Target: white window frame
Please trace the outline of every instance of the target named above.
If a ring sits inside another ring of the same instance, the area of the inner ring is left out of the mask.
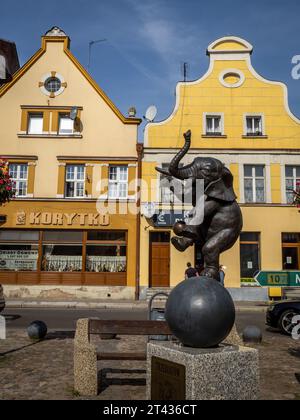
[[[286,202],[287,204],[291,204],[293,203],[289,203],[288,199],[287,180],[293,180],[293,190],[296,190],[298,180],[299,182],[300,180],[300,175],[297,179],[297,168],[300,168],[300,165],[299,165],[287,164],[289,165],[285,165],[285,196]],[[286,168],[288,167],[292,167],[293,169],[293,176],[291,177],[286,176]]]
[[[244,114],[244,125],[243,123],[244,129],[244,136],[249,137],[261,137],[266,135],[265,132],[265,121],[264,114],[258,113],[247,113],[249,114]],[[260,118],[261,120],[261,134],[257,135],[254,132],[250,134],[248,134],[247,125],[247,119],[249,118]]]
[[[43,134],[43,123],[44,115],[42,112],[32,113],[34,112],[28,114],[28,121],[27,134],[30,135],[36,135]],[[37,117],[40,117],[41,123],[41,130],[37,131],[36,130],[32,131],[31,126],[31,122],[33,119],[37,119]]]
[[[69,199],[76,198],[85,198],[85,188],[86,170],[85,165],[80,165],[66,164],[65,171],[65,198],[71,198]],[[68,196],[67,193],[67,183],[74,183],[74,195],[72,196]],[[74,167],[74,179],[68,178],[68,167]],[[77,189],[79,183],[83,183],[83,195],[78,195],[77,193],[78,187]],[[83,179],[78,178],[78,167],[82,167],[84,168],[83,175]]]
[[[109,165],[108,174],[108,199],[128,199],[128,177],[129,175],[128,166],[124,165]],[[115,167],[117,171],[117,175],[115,180],[111,179],[111,169]],[[121,197],[120,192],[120,186],[126,185],[126,195]],[[121,179],[121,168],[126,168],[126,179]],[[116,186],[116,194],[112,196],[112,191],[111,187],[112,185]]]
[[[74,126],[74,121],[72,120],[71,119],[69,114],[65,113],[66,114],[60,113],[59,116],[58,131],[58,135],[60,136],[64,136],[73,135],[75,133]],[[61,129],[61,121],[63,120],[68,120],[72,121],[73,125],[72,126],[72,131],[70,132],[62,132]]]
[[[14,188],[13,189],[15,192],[15,197],[27,197],[28,179],[28,163],[10,163],[9,166],[9,172],[11,179],[15,184]],[[20,184],[21,182],[26,184],[25,185],[25,194],[20,194],[18,193]],[[21,166],[25,166],[26,168],[26,177],[24,178],[21,177]],[[15,171],[17,174],[16,176],[12,176],[11,173],[12,167],[14,167],[14,166],[18,169]]]
[[[224,113],[215,113],[211,112],[213,113],[204,113],[203,116],[203,135],[208,136],[216,136],[214,137],[224,136],[225,131],[224,122]],[[208,118],[220,118],[220,131],[218,132],[208,133],[207,126],[207,122]]]
[[[267,202],[266,178],[266,165],[262,164],[244,164],[243,167],[243,172],[244,172],[243,176],[244,192],[243,190],[244,196],[244,202],[248,204],[256,204],[254,203],[262,204]],[[256,180],[260,180],[263,179],[264,181],[264,201],[257,201],[256,192]],[[252,185],[253,201],[246,201],[245,180],[247,179],[251,179],[252,181]],[[264,175],[262,176],[256,176],[255,172],[256,166],[262,166],[264,169]],[[245,173],[245,166],[252,166],[252,176],[246,176]]]

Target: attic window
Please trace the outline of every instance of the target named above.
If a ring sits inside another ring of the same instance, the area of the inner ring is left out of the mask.
[[[244,83],[245,80],[245,76],[240,70],[236,69],[225,69],[227,70],[222,71],[219,76],[219,80],[222,85],[228,88],[236,88],[240,86]]]
[[[61,80],[56,77],[50,77],[45,81],[45,85],[44,85],[46,90],[51,93],[55,93],[59,91],[61,87]]]
[[[50,72],[44,75],[39,83],[39,86],[43,94],[47,95],[51,98],[53,98],[61,94],[67,86],[67,84],[64,79],[62,75],[61,75],[55,71]]]

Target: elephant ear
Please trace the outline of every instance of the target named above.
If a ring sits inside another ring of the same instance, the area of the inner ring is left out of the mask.
[[[213,198],[227,202],[231,202],[235,201],[237,197],[235,194],[233,187],[233,176],[229,169],[224,166],[222,171],[222,175],[220,179],[213,183],[209,184],[205,192],[208,197]]]

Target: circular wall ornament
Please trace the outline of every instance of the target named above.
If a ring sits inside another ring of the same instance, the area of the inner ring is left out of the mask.
[[[54,71],[51,72],[44,75],[39,83],[39,86],[43,94],[47,95],[51,98],[53,98],[59,95],[64,91],[67,86],[67,84],[64,79],[63,76],[58,73]]]
[[[236,88],[240,86],[244,83],[245,80],[245,76],[242,71],[235,69],[225,69],[227,70],[222,71],[219,76],[219,80],[222,85],[229,88]]]

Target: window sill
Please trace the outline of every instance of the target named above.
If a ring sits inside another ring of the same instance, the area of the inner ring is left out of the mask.
[[[227,137],[227,135],[220,134],[222,135],[214,134],[204,134],[200,137],[205,138],[217,138],[226,139]]]
[[[84,137],[80,134],[64,135],[63,135],[43,134],[18,134],[18,138],[44,138],[63,139],[81,139]]]
[[[268,136],[266,135],[256,135],[252,134],[254,135],[243,135],[242,138],[245,139],[268,139]]]

